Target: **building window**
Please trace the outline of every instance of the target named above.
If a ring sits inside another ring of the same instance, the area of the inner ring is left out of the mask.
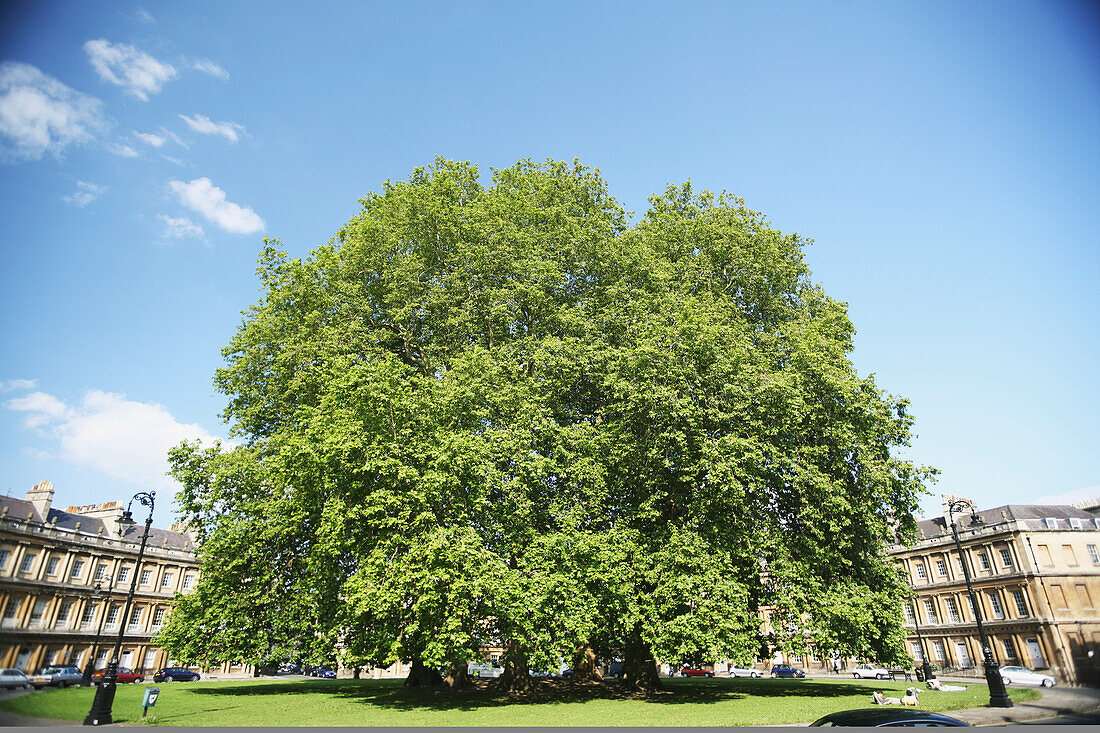
[[[122,667],[130,668],[132,666],[131,661],[132,663],[133,654],[132,650],[127,650],[122,653],[119,664]]]
[[[174,574],[171,572],[165,572],[163,576],[161,585],[162,589],[166,589],[171,587]]]
[[[1072,545],[1066,544],[1062,546],[1064,558],[1069,566],[1076,567],[1078,564]]]
[[[5,549],[0,551],[0,570],[6,565],[7,560],[10,555],[10,551]]]
[[[128,628],[134,628],[140,626],[142,612],[141,608],[136,606],[131,609],[131,613],[128,625]]]
[[[956,557],[957,571],[961,574],[965,574],[965,568],[961,557]]]
[[[57,570],[59,565],[59,559],[55,557],[51,557],[47,562],[47,567],[46,574],[49,576],[53,576],[57,574]]]
[[[64,624],[69,620],[73,605],[73,601],[64,601],[61,605],[59,609],[55,623],[55,626],[59,627]]]
[[[987,553],[982,552],[978,554],[979,566],[981,570],[986,571],[992,570]]]
[[[1008,662],[1015,664],[1018,660],[1014,643],[1010,637],[1004,637],[1002,641],[1005,657]]]
[[[143,665],[143,669],[147,670],[151,670],[155,668],[155,664],[156,650],[147,650],[144,656]]]
[[[946,561],[938,559],[935,562],[936,571],[938,576],[943,577],[947,576],[947,570]]]
[[[90,627],[93,623],[96,611],[96,604],[92,603],[87,603],[84,607],[81,618],[81,628],[84,629]]]
[[[1057,518],[1048,518],[1043,519],[1044,524],[1047,529],[1057,529]]]
[[[1005,615],[1004,610],[997,593],[993,591],[988,591],[987,594],[994,619],[1004,619]]]
[[[1016,608],[1018,617],[1024,618],[1029,616],[1029,612],[1028,607],[1024,593],[1020,590],[1013,590],[1011,591]]]
[[[124,583],[128,580],[130,571],[130,567],[121,567],[118,572],[117,581],[118,584]]]
[[[162,625],[166,614],[166,609],[162,608],[156,608],[153,614],[152,623],[152,628],[155,630],[159,629]]]
[[[903,607],[904,616],[906,624],[913,625],[915,622],[914,613],[910,604],[907,602]]]
[[[32,553],[26,553],[23,558],[18,572],[26,573],[31,571],[36,555]]]
[[[152,574],[151,570],[142,570],[140,575],[139,584],[143,586],[149,585],[151,580]]]
[[[81,576],[84,563],[82,560],[75,560],[72,566],[71,577],[73,579],[77,579]]]
[[[918,662],[924,662],[924,657],[923,650],[919,642],[911,642],[912,654],[913,658]]]
[[[106,666],[107,662],[107,658],[112,649],[108,648],[106,649],[101,649],[97,654],[95,662],[95,668],[98,669]]]
[[[1095,565],[1100,565],[1100,551],[1096,545],[1091,544],[1087,545],[1087,549],[1091,562]]]
[[[1002,565],[1009,568],[1013,566],[1012,556],[1009,550],[1005,549],[1001,549],[1000,554]]]
[[[1077,584],[1076,587],[1079,600],[1082,607],[1086,609],[1093,609],[1093,602],[1086,586],[1082,584]]]
[[[968,593],[965,597],[969,611],[971,619],[976,619],[975,609],[973,600]]]
[[[23,599],[15,596],[10,596],[6,605],[1,623],[5,627],[15,626],[17,613]]]
[[[924,600],[924,605],[929,624],[938,624],[940,623],[934,604],[932,600]]]
[[[121,605],[113,604],[108,608],[105,624],[109,627],[117,626],[118,620],[121,610]]]
[[[918,562],[915,565],[916,578],[920,579],[926,579],[926,572],[925,567],[923,563]]]
[[[29,625],[34,626],[40,626],[43,624],[47,603],[46,599],[37,599],[32,608],[29,621]]]
[[[952,623],[960,623],[961,619],[955,599],[949,597],[945,599],[948,618]]]
[[[942,641],[937,640],[933,642],[933,655],[935,660],[941,662],[945,660],[945,648]]]
[[[1052,557],[1048,546],[1044,544],[1038,544],[1037,548],[1041,564],[1046,567],[1052,567],[1053,565]]]
[[[1075,517],[1069,519],[1069,523],[1072,529],[1082,529],[1084,526],[1084,521],[1080,518]]]
[[[183,589],[188,590],[192,588],[194,583],[195,576],[192,574],[186,574],[183,579]],[[1100,560],[1097,561],[1100,563]]]
[[[96,581],[104,581],[107,577],[107,566],[104,564],[97,565],[93,580]]]

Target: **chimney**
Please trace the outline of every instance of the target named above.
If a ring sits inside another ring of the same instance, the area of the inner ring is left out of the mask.
[[[54,486],[50,481],[43,480],[36,484],[26,495],[26,500],[33,505],[43,521],[47,521],[54,493]]]
[[[108,534],[114,536],[119,536],[119,528],[115,521],[122,516],[124,508],[122,502],[107,502],[102,504],[68,507],[68,512],[92,519],[98,519],[102,521]]]

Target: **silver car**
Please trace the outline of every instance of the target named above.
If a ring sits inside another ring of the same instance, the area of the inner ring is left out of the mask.
[[[31,689],[32,686],[26,675],[22,671],[15,669],[8,668],[6,669],[0,669],[0,688],[5,689],[12,689],[16,688]]]
[[[1056,683],[1055,679],[1051,676],[1039,673],[1021,666],[1005,666],[1000,668],[1000,673],[1005,684],[1032,685],[1047,687],[1053,687]]]
[[[729,668],[728,673],[728,677],[741,677],[760,678],[764,675],[761,670],[750,668],[743,668],[734,666]]]

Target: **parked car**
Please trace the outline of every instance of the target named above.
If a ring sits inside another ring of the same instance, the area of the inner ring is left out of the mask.
[[[1046,687],[1053,687],[1056,683],[1055,679],[1051,676],[1042,674],[1021,666],[1006,666],[1000,668],[1000,673],[1005,684],[1034,685]]]
[[[185,667],[170,667],[157,670],[152,676],[153,682],[192,681],[197,681],[201,679],[200,675]]]
[[[771,674],[772,678],[805,678],[805,672],[801,669],[793,667],[787,664],[777,664],[772,667]]]
[[[567,667],[561,671],[560,675],[562,679],[572,679],[575,673],[573,668]]]
[[[880,679],[887,679],[891,678],[890,671],[880,666],[868,664],[858,664],[853,669],[853,677],[857,679],[867,679],[871,678]]]
[[[42,689],[46,687],[50,687],[58,684],[59,678],[49,671],[49,668],[44,668],[35,674],[28,674],[27,679],[35,689]]]
[[[119,667],[117,671],[116,684],[135,683],[139,683],[144,681],[143,675],[125,667]],[[105,669],[94,673],[92,677],[94,685],[101,682],[105,672]]]
[[[310,671],[310,676],[321,678],[336,678],[336,674],[334,671],[324,668],[317,668]]]
[[[623,661],[613,661],[608,663],[607,664],[607,673],[603,676],[610,678],[620,678],[623,673]]]
[[[728,674],[729,677],[743,677],[758,678],[762,677],[763,673],[762,671],[754,668],[735,667],[729,667]]]
[[[679,675],[683,677],[692,677],[696,676],[707,677],[712,677],[715,675],[712,671],[694,667],[685,667],[680,670]]]
[[[82,684],[83,678],[83,674],[79,667],[72,665],[54,665],[43,670],[43,673],[48,673],[55,677],[55,684],[60,687],[65,687]]]
[[[902,708],[898,707],[886,708],[879,707],[856,709],[831,713],[811,723],[811,727],[855,726],[860,727],[971,727],[967,723],[942,714],[917,710],[913,708]]]
[[[21,687],[26,690],[31,689],[31,683],[27,676],[17,669],[0,669],[0,688],[9,689],[13,689],[17,687]]]

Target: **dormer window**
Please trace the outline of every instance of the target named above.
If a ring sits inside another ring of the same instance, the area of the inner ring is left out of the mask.
[[[1070,526],[1074,529],[1083,529],[1084,525],[1084,520],[1080,518],[1074,517],[1069,519]]]
[[[1044,526],[1048,529],[1057,529],[1057,518],[1048,517],[1043,520]]]

